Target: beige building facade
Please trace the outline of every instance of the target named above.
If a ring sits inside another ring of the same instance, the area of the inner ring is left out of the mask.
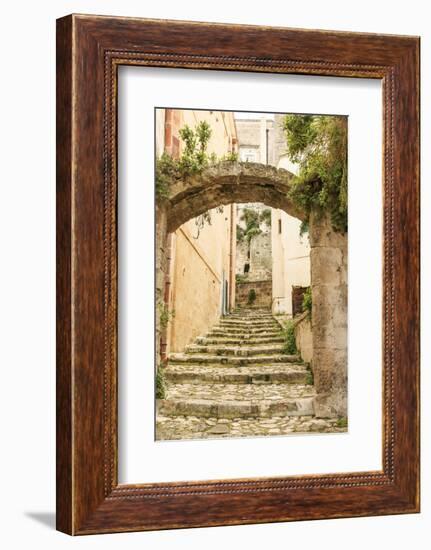
[[[191,219],[168,236],[167,248],[168,256],[167,276],[165,285],[164,300],[169,316],[169,322],[162,334],[161,343],[162,358],[169,352],[181,351],[198,336],[205,333],[216,322],[220,315],[224,314],[234,307],[235,295],[236,219],[236,205],[228,205],[208,211],[210,220],[200,217]],[[212,131],[208,146],[208,154],[214,153],[220,157],[237,150],[237,139],[235,121],[232,113],[213,111],[156,109],[156,152],[159,157],[164,151],[177,159],[181,154],[183,145],[179,135],[180,129],[186,125],[193,129],[202,121],[207,121]]]

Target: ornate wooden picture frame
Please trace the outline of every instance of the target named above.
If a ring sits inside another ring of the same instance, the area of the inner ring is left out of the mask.
[[[83,534],[407,513],[419,512],[419,41],[417,37],[302,30],[295,29],[74,15],[57,20],[57,529],[72,535]],[[382,470],[287,477],[157,483],[134,485],[118,484],[117,339],[117,68],[122,65],[362,78],[380,79],[383,86],[383,233],[383,413]]]

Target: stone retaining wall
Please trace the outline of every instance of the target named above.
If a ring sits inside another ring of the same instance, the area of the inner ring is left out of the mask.
[[[236,283],[236,307],[249,307],[270,308],[272,300],[272,281],[270,278],[269,280],[253,281],[238,283]],[[256,293],[256,299],[251,306],[248,302],[249,291],[254,289]]]

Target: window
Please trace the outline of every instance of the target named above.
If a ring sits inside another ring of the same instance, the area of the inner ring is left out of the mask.
[[[278,221],[278,233],[281,234],[282,232],[282,221],[280,218]]]

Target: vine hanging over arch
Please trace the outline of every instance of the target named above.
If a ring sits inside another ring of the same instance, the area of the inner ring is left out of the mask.
[[[307,214],[306,225],[311,211],[329,214],[333,228],[342,233],[346,232],[348,224],[347,217],[347,117],[343,116],[295,115],[285,115],[283,125],[287,146],[287,153],[291,161],[299,164],[299,172],[293,179],[289,197]]]

